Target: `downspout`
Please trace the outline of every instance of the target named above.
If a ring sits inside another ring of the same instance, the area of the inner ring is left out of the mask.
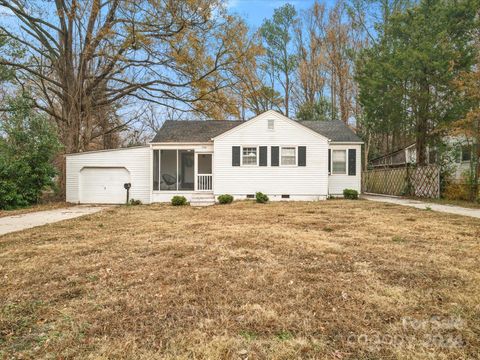
[[[153,145],[150,141],[149,146],[149,170],[150,168],[149,175],[149,196],[150,202],[148,203],[152,204],[153,202]]]
[[[329,194],[330,176],[330,172],[328,171],[329,167],[331,170],[331,164],[327,164],[327,199],[328,201],[330,194]],[[330,146],[331,139],[328,139],[327,159],[327,162],[330,162],[330,157],[329,159],[328,153],[331,151]]]

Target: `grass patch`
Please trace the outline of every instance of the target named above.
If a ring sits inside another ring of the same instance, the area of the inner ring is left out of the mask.
[[[276,334],[276,338],[281,341],[285,341],[293,339],[293,335],[290,332],[286,331],[282,331]]]
[[[397,236],[393,236],[392,239],[393,242],[398,243],[405,243],[406,241],[403,237]]]
[[[252,202],[235,202],[228,206],[213,206],[198,211],[194,208],[163,205],[116,207],[91,215],[0,237],[0,358],[50,358],[237,359],[242,356],[251,359],[335,358],[350,359],[462,359],[477,358],[480,341],[479,317],[480,277],[478,268],[480,225],[477,219],[367,201],[332,200],[320,202],[271,202],[267,209]],[[375,342],[379,335],[384,339],[405,339],[402,346]],[[450,336],[463,340],[455,346],[444,346]]]
[[[241,331],[240,334],[241,337],[248,341],[252,341],[257,339],[258,337],[258,335],[253,331]]]

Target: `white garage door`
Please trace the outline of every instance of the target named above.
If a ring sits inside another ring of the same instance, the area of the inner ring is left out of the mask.
[[[91,203],[114,204],[125,203],[126,199],[126,191],[123,184],[130,182],[130,175],[127,169],[120,167],[103,168],[101,167],[86,167],[81,170],[80,175],[80,203]]]

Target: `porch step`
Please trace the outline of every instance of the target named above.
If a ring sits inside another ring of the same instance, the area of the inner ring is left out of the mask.
[[[192,196],[192,198],[190,204],[192,206],[207,206],[214,205],[215,203],[215,198],[213,194],[214,193],[197,193]]]

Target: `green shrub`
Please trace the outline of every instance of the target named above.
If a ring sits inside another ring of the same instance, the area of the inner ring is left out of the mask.
[[[140,205],[142,204],[141,200],[139,200],[131,199],[129,202],[130,205]]]
[[[343,193],[345,199],[350,199],[354,200],[358,199],[358,195],[359,195],[357,190],[349,189],[345,189],[344,188]]]
[[[221,204],[229,204],[233,202],[233,196],[228,194],[225,194],[218,196],[218,202]]]
[[[270,200],[269,199],[267,195],[262,193],[263,192],[256,192],[255,196],[256,198],[256,202],[259,203],[266,203]]]
[[[39,202],[44,192],[54,190],[55,186],[54,180],[57,172],[53,164],[54,159],[61,147],[57,137],[57,130],[45,115],[34,110],[33,103],[26,97],[20,96],[16,98],[8,98],[5,107],[9,108],[0,121],[0,209],[11,209],[27,206]]]
[[[182,206],[187,205],[187,200],[184,196],[180,196],[176,195],[177,196],[173,196],[171,200],[171,204],[174,206]]]

